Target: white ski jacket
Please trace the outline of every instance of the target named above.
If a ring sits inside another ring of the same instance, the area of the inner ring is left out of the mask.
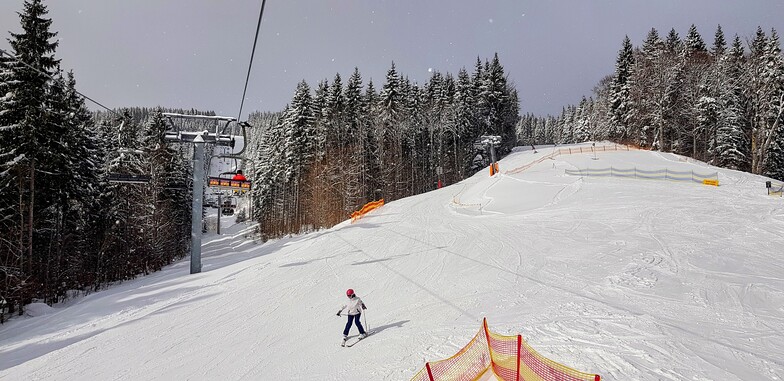
[[[362,310],[367,308],[362,301],[357,295],[349,300],[348,304],[342,306],[339,312],[340,313],[348,307],[347,314],[352,316],[361,314]]]

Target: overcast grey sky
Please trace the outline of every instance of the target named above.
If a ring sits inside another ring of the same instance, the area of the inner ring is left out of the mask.
[[[639,46],[652,26],[663,36],[673,27],[683,37],[693,23],[710,47],[717,25],[721,24],[729,42],[735,33],[745,40],[751,37],[758,26],[784,33],[784,1],[780,0],[459,0],[268,0],[242,118],[252,111],[278,111],[290,101],[297,83],[304,78],[311,86],[340,72],[345,82],[355,66],[359,68],[365,85],[371,77],[378,90],[393,60],[399,72],[422,85],[429,79],[431,69],[455,74],[462,66],[472,71],[477,56],[488,60],[497,51],[506,71],[520,93],[522,113],[557,114],[563,105],[577,103],[603,77],[612,73],[623,36],[628,34],[634,44]],[[110,107],[137,106],[161,106],[215,110],[218,114],[237,117],[261,0],[46,0],[60,43],[57,53],[65,70],[75,70],[78,90]],[[8,49],[8,31],[21,31],[17,12],[22,9],[23,0],[0,0],[0,48]]]

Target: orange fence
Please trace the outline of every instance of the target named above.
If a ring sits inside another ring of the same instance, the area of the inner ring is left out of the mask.
[[[495,163],[491,163],[490,168],[490,176],[492,176],[499,172],[499,169],[498,162],[493,162]]]
[[[558,149],[545,156],[525,165],[506,171],[507,174],[515,174],[526,170],[534,165],[555,157],[561,155],[587,153],[607,152],[618,151],[623,151],[638,150],[638,148],[615,144],[613,145],[596,146],[586,147],[571,147]]]
[[[483,326],[467,345],[456,354],[448,359],[426,363],[424,368],[413,377],[411,381],[462,380],[469,381],[478,379],[490,371],[496,379],[507,381],[600,381],[600,375],[581,372],[570,368],[542,356],[527,344],[520,335],[514,336],[505,336],[492,332],[488,328],[486,319],[484,319]]]
[[[371,211],[379,207],[384,205],[384,199],[380,199],[380,200],[367,203],[359,210],[352,213],[351,217],[352,223],[366,214]]]

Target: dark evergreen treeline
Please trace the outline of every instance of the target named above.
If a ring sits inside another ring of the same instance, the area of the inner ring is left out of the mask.
[[[158,269],[187,253],[190,242],[190,194],[186,187],[190,177],[187,147],[167,146],[163,141],[164,122],[159,114],[143,109],[125,109],[126,119],[105,112],[94,115],[87,110],[83,100],[75,91],[75,80],[72,73],[63,73],[55,56],[57,42],[51,42],[57,34],[50,31],[51,21],[41,0],[27,0],[21,13],[22,34],[11,34],[10,43],[18,58],[57,80],[48,77],[6,56],[0,59],[0,203],[0,322],[10,313],[21,312],[24,305],[34,300],[52,303],[64,299],[70,290],[92,290],[115,281],[129,279]],[[142,186],[107,182],[107,175],[112,172],[151,174],[152,182]]]
[[[345,83],[339,74],[330,82],[325,80],[317,84],[314,91],[304,80],[298,85],[292,101],[280,115],[252,115],[250,123],[260,127],[260,135],[251,146],[253,189],[253,218],[261,222],[260,229],[266,238],[327,227],[343,221],[364,203],[382,198],[389,201],[435,189],[439,179],[448,185],[463,179],[488,163],[487,158],[474,162],[480,152],[473,146],[479,135],[501,135],[504,142],[498,149],[500,155],[507,154],[516,143],[514,129],[519,117],[518,95],[513,85],[508,81],[497,55],[484,63],[478,59],[472,74],[463,69],[456,76],[435,72],[424,86],[413,83],[405,76],[398,73],[393,62],[380,89],[370,80],[365,86],[357,68]]]
[[[693,25],[683,40],[673,29],[662,39],[655,28],[651,30],[641,47],[634,48],[628,37],[624,39],[618,56],[614,75],[601,81],[595,88],[595,98],[583,99],[576,105],[566,107],[560,116],[540,118],[529,115],[522,117],[517,129],[518,137],[524,144],[571,143],[605,139],[685,155],[723,167],[746,171],[784,180],[784,63],[777,32],[773,29],[768,36],[760,27],[748,44],[748,53],[737,34],[728,45],[721,27],[717,28],[712,46],[708,47]]]

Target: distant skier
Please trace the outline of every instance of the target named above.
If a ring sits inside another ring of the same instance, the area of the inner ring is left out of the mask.
[[[362,312],[366,307],[360,298],[355,294],[353,289],[347,289],[346,294],[349,299],[348,304],[342,306],[340,310],[337,312],[337,316],[341,316],[342,312],[347,309],[348,320],[343,333],[343,343],[348,339],[348,334],[352,325],[352,321],[355,323],[360,333],[360,339],[364,339],[367,335],[360,321],[360,317]]]

